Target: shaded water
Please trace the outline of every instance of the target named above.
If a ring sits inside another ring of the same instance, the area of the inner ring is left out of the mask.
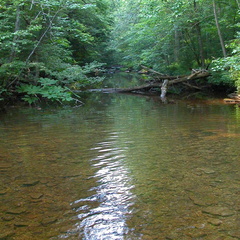
[[[223,105],[220,101],[212,102],[197,101],[193,102],[177,101],[173,104],[165,105],[158,98],[116,94],[95,94],[90,95],[83,107],[77,108],[47,109],[13,108],[0,117],[0,166],[1,180],[0,191],[1,211],[0,239],[85,239],[89,240],[108,239],[212,239],[240,239],[240,204],[239,195],[240,189],[239,162],[240,148],[240,108],[233,106]]]

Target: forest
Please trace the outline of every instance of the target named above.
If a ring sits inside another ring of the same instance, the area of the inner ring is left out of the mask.
[[[221,86],[226,92],[230,89],[240,93],[240,21],[240,0],[127,0],[4,0],[0,0],[0,94],[0,105],[12,104],[17,101],[22,101],[31,105],[43,101],[64,103],[73,102],[78,103],[82,101],[73,91],[100,87],[103,80],[103,74],[107,69],[117,65],[132,71],[140,71],[145,66],[168,75],[188,74],[193,69],[201,69],[209,71],[211,76],[206,80],[210,86]]]

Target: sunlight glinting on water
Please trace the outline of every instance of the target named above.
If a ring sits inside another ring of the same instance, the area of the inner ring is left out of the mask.
[[[127,234],[128,230],[126,222],[127,218],[131,213],[130,207],[133,203],[134,197],[130,189],[134,187],[130,185],[129,180],[128,171],[124,165],[124,149],[114,147],[116,140],[116,135],[106,141],[99,143],[96,148],[90,149],[98,152],[98,156],[92,160],[93,167],[97,169],[94,177],[95,177],[99,186],[89,189],[90,192],[94,192],[94,194],[88,198],[76,200],[85,204],[81,208],[77,209],[79,221],[78,230],[82,238],[87,240],[104,239],[123,239],[125,234]]]

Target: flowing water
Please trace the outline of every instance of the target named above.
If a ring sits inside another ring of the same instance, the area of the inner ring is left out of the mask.
[[[53,239],[119,240],[126,239],[139,239],[143,240],[162,239],[186,240],[191,239],[217,240],[240,239],[240,186],[239,170],[240,166],[240,107],[225,105],[220,101],[177,101],[171,104],[163,104],[158,97],[137,96],[132,95],[91,93],[80,108],[24,108],[15,107],[0,115],[0,132],[1,136],[0,149],[0,213],[0,239],[32,240]]]

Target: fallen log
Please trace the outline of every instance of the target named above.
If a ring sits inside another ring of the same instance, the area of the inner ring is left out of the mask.
[[[228,97],[232,99],[235,99],[240,100],[240,94],[234,93],[230,93],[232,94],[228,94]]]
[[[225,103],[232,104],[238,104],[239,106],[240,102],[240,94],[234,93],[232,93],[227,96],[230,98],[225,98],[224,101]]]
[[[233,99],[225,98],[224,101],[225,103],[234,104],[240,104],[240,98],[239,100],[237,99]]]
[[[197,86],[194,86],[188,83],[188,81],[204,78],[207,78],[211,74],[205,70],[200,70],[196,71],[196,70],[189,75],[179,76],[174,76],[164,75],[161,73],[155,71],[144,66],[141,66],[150,70],[154,73],[158,74],[158,77],[152,81],[140,86],[137,86],[129,88],[110,88],[94,89],[90,89],[86,91],[93,92],[114,93],[118,92],[119,93],[129,93],[133,92],[136,93],[140,93],[145,92],[151,89],[157,88],[161,88],[163,98],[165,98],[167,91],[167,86],[182,83],[187,86],[194,89],[201,90],[201,88]],[[73,91],[77,93],[83,91],[75,90]],[[164,88],[163,86],[163,82],[167,83]]]
[[[175,78],[171,80],[168,79],[170,78],[163,79],[165,80],[169,80],[168,83],[168,85],[172,85],[174,84],[186,82],[192,80],[200,79],[202,78],[206,78],[211,75],[210,74],[210,73],[206,71],[200,71],[193,73],[193,74],[180,77]],[[155,81],[150,83],[135,87],[129,88],[118,89],[117,92],[131,92],[144,91],[148,90],[152,88],[161,88],[163,83],[158,81]],[[168,77],[170,77],[169,75]]]
[[[120,92],[122,93],[127,92],[131,92],[144,91],[148,90],[152,88],[160,88],[162,85],[162,83],[152,83],[148,84],[145,84],[140,86],[129,88],[116,89],[116,92]]]
[[[208,77],[209,75],[210,77],[210,73],[208,72],[204,72],[201,71],[197,72],[188,76],[183,77],[169,81],[169,83],[170,85],[183,82],[191,80],[194,80]]]

